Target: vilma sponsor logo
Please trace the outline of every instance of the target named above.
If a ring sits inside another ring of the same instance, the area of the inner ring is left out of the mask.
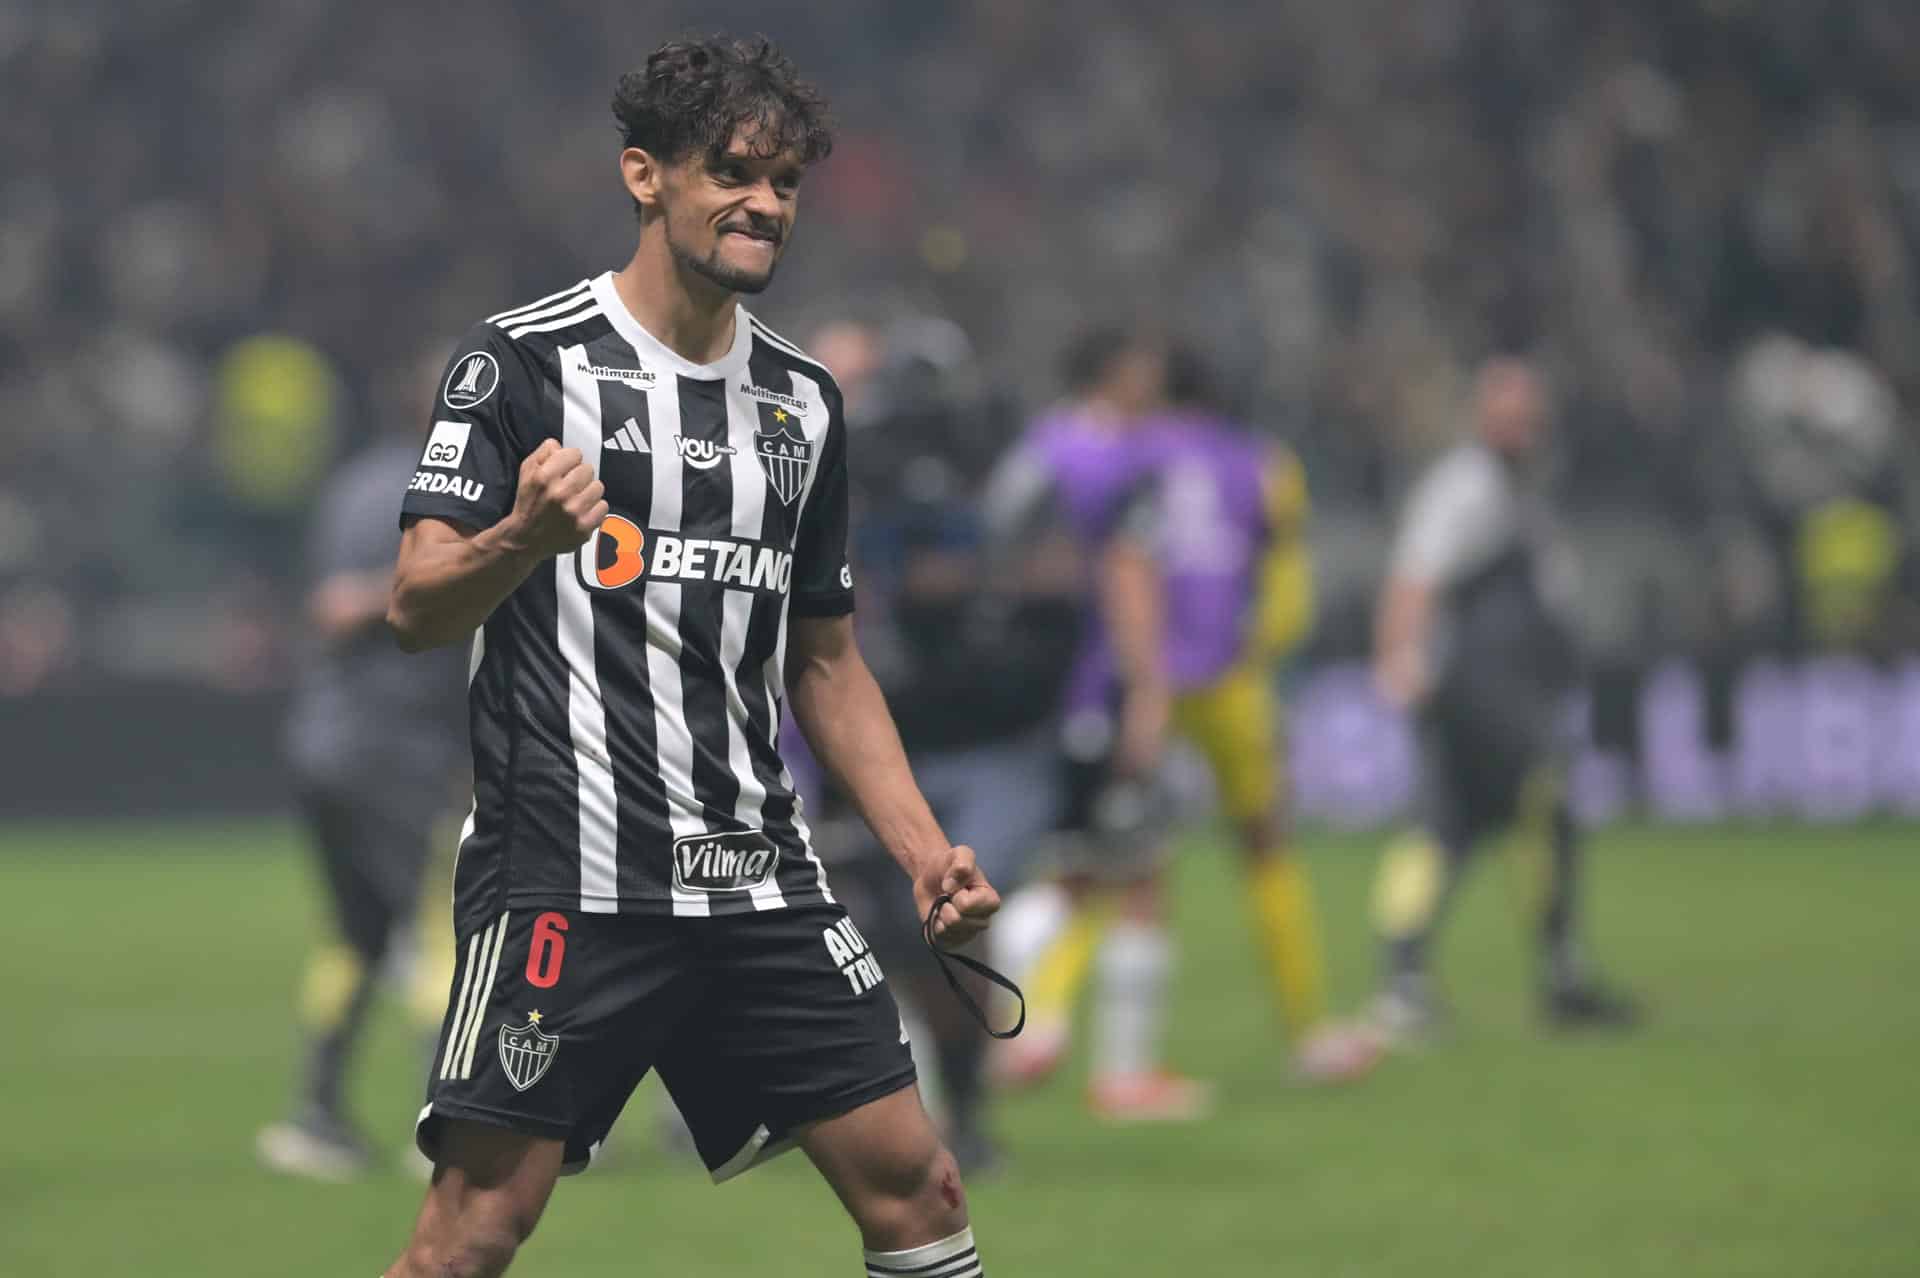
[[[408,491],[429,494],[442,494],[459,497],[469,502],[477,502],[485,492],[485,485],[476,480],[465,479],[455,474],[437,473],[423,470],[416,472],[408,487]]]
[[[864,937],[849,918],[842,918],[831,927],[823,930],[822,938],[832,960],[847,979],[854,995],[862,995],[882,983],[884,976]]]
[[[470,424],[462,422],[436,421],[428,438],[422,460],[422,465],[450,469],[459,469],[468,446],[471,428]]]
[[[675,435],[676,445],[683,461],[687,465],[700,470],[712,469],[725,457],[733,455],[738,451],[730,445],[681,435]]]
[[[449,407],[459,411],[470,409],[485,401],[497,388],[500,377],[499,367],[492,354],[479,350],[457,360],[449,374],[443,392],[443,400]]]
[[[673,880],[675,888],[684,892],[709,893],[756,889],[771,881],[779,860],[778,849],[761,829],[712,833],[679,838],[673,844]]]
[[[685,538],[670,534],[646,532],[626,516],[611,513],[603,519],[597,534],[575,552],[579,581],[589,589],[616,590],[631,586],[645,577],[656,581],[713,582],[745,589],[786,595],[790,591],[793,565],[791,552],[750,542],[713,538]]]
[[[503,1072],[516,1091],[526,1091],[539,1081],[551,1067],[559,1046],[559,1038],[541,1031],[542,1014],[536,1009],[529,1013],[525,1023],[518,1026],[502,1025],[499,1034],[499,1054]]]

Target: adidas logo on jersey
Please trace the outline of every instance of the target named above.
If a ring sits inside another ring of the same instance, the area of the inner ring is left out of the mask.
[[[723,457],[732,455],[737,451],[733,446],[682,435],[675,435],[676,445],[685,464],[700,470],[710,469],[717,465]]]
[[[455,474],[422,471],[417,471],[409,485],[409,491],[456,496],[470,502],[479,501],[485,490],[485,485],[476,480],[465,479]]]
[[[602,447],[604,451],[625,452],[647,454],[651,452],[647,437],[646,431],[639,426],[635,418],[629,416],[617,431],[603,440]]]
[[[675,840],[673,847],[673,885],[681,891],[707,893],[755,889],[771,881],[779,859],[778,850],[761,829],[689,836]]]

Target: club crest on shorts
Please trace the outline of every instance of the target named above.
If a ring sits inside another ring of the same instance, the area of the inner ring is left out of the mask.
[[[503,1071],[511,1085],[518,1091],[526,1091],[544,1076],[557,1053],[559,1041],[557,1037],[543,1033],[539,1027],[542,1013],[536,1010],[529,1014],[526,1023],[520,1026],[502,1025],[499,1034],[499,1053]]]
[[[770,485],[785,504],[791,505],[801,492],[812,457],[812,444],[783,427],[775,433],[758,435],[756,439],[756,453]]]

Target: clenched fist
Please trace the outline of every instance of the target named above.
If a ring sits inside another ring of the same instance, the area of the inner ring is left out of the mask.
[[[556,440],[548,437],[521,463],[514,506],[506,521],[514,526],[514,541],[524,549],[544,558],[569,553],[589,540],[609,512],[604,488],[578,449],[563,446]]]

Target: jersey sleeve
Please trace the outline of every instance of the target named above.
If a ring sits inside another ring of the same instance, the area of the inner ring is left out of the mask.
[[[821,387],[830,411],[814,486],[807,500],[795,544],[791,614],[803,617],[835,617],[853,613],[855,604],[851,569],[847,553],[849,509],[846,433],[842,401],[837,388],[829,384]]]
[[[481,323],[468,332],[451,359],[433,400],[432,422],[423,453],[402,501],[400,520],[402,527],[422,516],[442,518],[476,529],[488,528],[512,510],[520,464],[540,439],[538,381],[523,350],[495,327]]]
[[[1444,589],[1471,575],[1498,552],[1504,536],[1508,535],[1510,515],[1495,462],[1472,450],[1461,450],[1442,460],[1417,484],[1409,502],[1392,555],[1391,573]]]

